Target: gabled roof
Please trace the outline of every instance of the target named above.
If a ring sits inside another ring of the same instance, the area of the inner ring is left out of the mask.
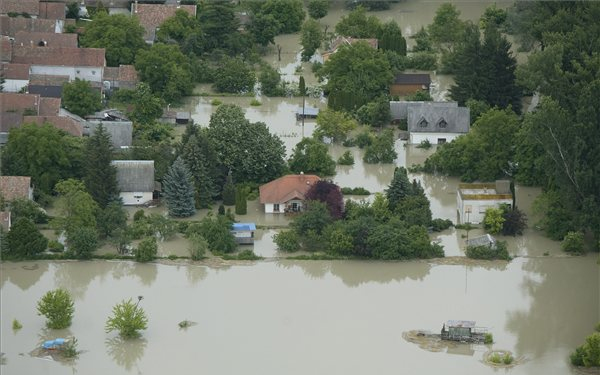
[[[154,189],[154,160],[115,160],[111,163],[117,168],[117,178],[119,190],[122,192],[152,192]]]
[[[30,15],[37,16],[39,13],[39,0],[2,0],[0,3],[0,14],[6,14],[10,12],[21,13],[27,13]]]
[[[35,47],[15,46],[13,50],[13,62],[18,63],[28,63],[33,65],[54,66],[74,66],[105,67],[105,49],[101,48],[77,48],[47,47],[43,48]]]
[[[428,87],[431,83],[431,80],[429,74],[402,73],[395,76],[394,84],[407,85],[424,85]]]
[[[61,98],[45,97],[40,97],[39,116],[53,116],[58,115],[60,108],[61,102]]]
[[[145,30],[144,40],[149,41],[154,41],[156,28],[160,26],[165,20],[175,15],[176,11],[180,9],[185,11],[195,17],[196,15],[196,6],[194,5],[157,4],[132,4],[132,15],[137,16],[142,26]]]
[[[31,184],[31,177],[27,176],[0,176],[0,192],[7,201],[11,201],[20,198],[29,199],[29,191]]]
[[[64,20],[66,15],[65,3],[61,2],[39,2],[39,17],[47,19],[57,19]]]
[[[121,65],[118,67],[106,67],[104,70],[104,74],[103,79],[109,81],[132,82],[137,82],[139,81],[137,73],[133,65]]]
[[[496,243],[496,239],[494,237],[489,234],[486,234],[481,236],[466,240],[466,243],[468,247],[482,246],[495,247]]]
[[[14,36],[19,31],[53,32],[62,32],[63,25],[63,20],[56,20],[36,18],[12,17],[4,16],[0,16],[0,33],[3,35]],[[71,20],[66,20],[65,22]]]
[[[374,49],[378,49],[378,39],[374,38],[355,38],[349,37],[339,36],[330,43],[330,47],[327,53],[334,53],[337,49],[343,45],[351,45],[360,42],[364,42]]]
[[[470,125],[470,108],[462,107],[436,106],[435,103],[425,102],[419,105],[409,106],[407,110],[408,112],[408,132],[415,132],[455,133],[463,134],[468,133]]]
[[[39,107],[40,101],[40,95],[25,94],[2,92],[0,95],[0,112],[21,112],[26,109],[33,109],[37,112]]]
[[[15,36],[14,46],[43,47],[53,47],[76,48],[78,47],[78,43],[77,34],[73,33],[36,32],[22,31],[18,31]]]
[[[38,125],[42,125],[45,123],[49,123],[54,127],[62,130],[71,135],[78,137],[82,137],[83,133],[83,128],[82,124],[69,117],[55,115],[57,116],[24,116],[23,121],[25,123],[34,123]]]
[[[18,64],[2,63],[0,66],[0,71],[4,76],[5,79],[18,80],[29,80],[30,76],[29,74],[30,68],[30,64]]]
[[[306,194],[312,185],[321,179],[315,175],[308,175],[300,174],[298,175],[289,175],[281,177],[264,185],[260,186],[260,204],[271,203],[284,203],[294,199],[304,200]]]

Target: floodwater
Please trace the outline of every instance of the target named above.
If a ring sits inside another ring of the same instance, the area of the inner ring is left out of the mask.
[[[2,352],[6,352],[6,364],[1,367],[2,374],[130,374],[199,373],[222,374],[246,373],[255,374],[389,374],[404,373],[493,374],[497,372],[480,362],[488,349],[511,351],[526,361],[510,370],[514,374],[574,374],[568,363],[568,353],[583,341],[599,318],[598,266],[593,256],[566,258],[518,258],[510,263],[490,262],[467,266],[420,262],[298,261],[284,260],[213,267],[191,264],[139,264],[127,262],[37,262],[5,263],[1,265],[2,319]],[[439,330],[446,319],[471,319],[492,330],[496,343],[492,346],[474,345],[447,352],[432,353],[404,340],[401,333],[414,329]],[[141,303],[149,318],[149,326],[140,339],[128,341],[120,340],[115,333],[104,333],[104,324],[115,302],[139,296],[145,297]],[[64,287],[74,295],[75,317],[69,330],[44,330],[44,320],[35,314],[35,304],[46,291],[56,287]],[[74,363],[64,364],[28,356],[43,340],[66,335],[75,335],[83,352]],[[176,324],[184,319],[199,323],[183,331]],[[12,318],[18,318],[24,328],[16,332],[11,329]]]

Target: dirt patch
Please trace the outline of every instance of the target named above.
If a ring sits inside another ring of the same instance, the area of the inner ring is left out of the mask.
[[[418,330],[413,330],[402,333],[402,337],[407,341],[418,345],[422,349],[432,352],[440,352],[445,351],[450,348],[456,348],[460,345],[466,345],[456,342],[441,340],[440,335],[436,335],[428,331]]]
[[[474,267],[481,266],[487,267],[494,266],[499,266],[497,267],[505,266],[509,262],[502,260],[488,260],[472,259],[467,257],[461,256],[450,256],[452,257],[436,258],[427,261],[431,264],[440,265],[453,265],[476,266]]]

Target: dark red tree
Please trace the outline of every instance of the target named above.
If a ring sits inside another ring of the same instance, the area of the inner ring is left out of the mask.
[[[306,200],[314,200],[322,202],[326,204],[330,214],[336,220],[342,218],[344,211],[344,206],[343,195],[339,186],[338,186],[332,182],[324,180],[320,180],[310,188],[306,194]]]

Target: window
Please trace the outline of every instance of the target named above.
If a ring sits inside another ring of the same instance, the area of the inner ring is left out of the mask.
[[[446,138],[438,138],[437,140],[437,144],[442,144],[446,143],[447,139],[446,141]]]
[[[299,210],[299,204],[297,202],[293,202],[292,205],[292,211],[294,212],[298,212]]]
[[[273,212],[279,212],[280,210],[280,205],[278,204],[273,204]]]
[[[417,124],[418,124],[418,126],[422,128],[426,128],[429,124],[427,120],[423,117],[421,117],[421,118]]]
[[[445,120],[444,118],[441,118],[438,122],[437,124],[439,128],[446,128],[448,124]]]

